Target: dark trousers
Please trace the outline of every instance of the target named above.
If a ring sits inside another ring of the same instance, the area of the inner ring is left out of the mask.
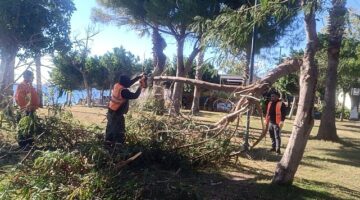
[[[123,114],[115,111],[109,110],[107,114],[107,122],[105,140],[106,141],[117,143],[124,143],[125,141],[125,119]]]
[[[281,140],[280,129],[278,125],[274,123],[271,123],[270,121],[269,126],[269,131],[272,142],[272,148],[278,150],[280,149],[281,144]]]

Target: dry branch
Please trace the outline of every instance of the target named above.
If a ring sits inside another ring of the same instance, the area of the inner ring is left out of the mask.
[[[122,161],[117,164],[117,167],[118,169],[124,167],[126,165],[127,165],[135,160],[140,156],[142,155],[142,152],[138,152],[138,153],[131,157],[125,161]]]

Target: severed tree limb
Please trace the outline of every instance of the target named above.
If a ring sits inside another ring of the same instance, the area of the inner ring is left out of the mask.
[[[166,76],[155,76],[154,79],[154,81],[172,81],[177,82],[194,85],[198,86],[198,87],[207,89],[212,90],[216,90],[230,92],[236,92],[240,91],[245,88],[244,87],[238,86],[224,85],[213,83],[208,82],[200,80],[191,79],[182,77]]]
[[[135,160],[140,156],[142,155],[142,152],[138,152],[138,153],[128,159],[124,161],[120,161],[117,165],[117,167],[116,165],[117,169],[119,169],[125,166],[126,165],[127,165]]]
[[[264,124],[266,125],[264,126],[263,114],[262,109],[259,103],[258,102],[254,105],[256,105],[256,107],[261,115],[262,128],[262,132],[259,138],[257,138],[259,139],[255,141],[250,148],[251,151],[266,135],[268,130],[268,124]]]
[[[260,106],[256,97],[260,97],[272,84],[280,78],[294,72],[298,71],[303,62],[302,59],[293,58],[295,59],[288,59],[281,63],[266,76],[257,82],[247,86],[236,86],[216,84],[198,80],[190,79],[182,77],[158,76],[154,77],[154,81],[171,81],[194,85],[205,89],[222,91],[229,92],[236,94],[239,94],[240,98],[231,113],[225,116],[221,119],[213,126],[217,127],[214,129],[220,129],[216,136],[220,135],[227,126],[230,123],[234,121],[238,118],[240,114],[247,110],[251,104],[255,104],[260,113],[262,112]],[[251,148],[253,148],[256,144],[260,142],[262,138],[266,135],[267,128],[262,124],[263,131],[259,139],[253,144]],[[209,141],[210,140],[205,140],[200,142],[192,144],[182,146],[179,148],[185,148],[187,147],[200,145]]]
[[[302,63],[302,59],[293,58],[295,59],[288,59],[281,63],[266,76],[262,79],[250,85],[246,86],[240,86],[226,85],[211,83],[204,81],[186,78],[182,77],[164,76],[155,76],[153,81],[171,81],[183,83],[188,84],[195,85],[201,88],[212,90],[215,90],[229,92],[242,92],[256,90],[265,90],[267,86],[272,84],[281,77],[297,71],[299,70]]]

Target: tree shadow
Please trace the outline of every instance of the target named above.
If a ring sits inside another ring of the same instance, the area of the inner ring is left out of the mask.
[[[322,166],[314,164],[315,163],[312,163],[304,161],[306,159],[303,158],[300,165],[304,166],[311,167],[319,169],[320,168],[324,168]],[[307,156],[306,158],[308,158]]]
[[[246,156],[243,157],[249,156],[251,160],[259,160],[264,161],[277,162],[281,160],[282,155],[278,155],[274,153],[276,152],[270,152],[265,148],[255,148],[248,152]]]
[[[344,137],[340,139],[339,142],[343,147],[341,148],[352,148],[358,151],[360,151],[360,141],[359,139],[351,138]]]
[[[278,200],[287,199],[339,199],[328,192],[327,188],[339,188],[344,191],[350,196],[357,198],[359,197],[359,192],[337,185],[306,180],[302,180],[301,186],[294,185],[286,186],[281,186],[272,184],[255,182],[257,180],[268,179],[272,177],[262,175],[253,177],[255,178],[241,180],[217,173],[212,173],[200,172],[198,173],[186,175],[180,178],[184,184],[190,184],[189,186],[196,188],[196,193],[203,199],[215,199],[213,200],[222,199],[280,199]],[[242,172],[247,173],[247,170]],[[196,180],[193,179],[195,175]]]
[[[343,126],[356,129],[360,130],[360,124],[359,126],[355,125],[352,125],[347,124],[343,125]]]
[[[0,146],[2,147],[0,150],[0,169],[3,169],[10,168],[15,165],[19,163],[27,153],[28,152],[23,150],[25,149],[19,149],[19,148],[6,143],[1,143]]]
[[[360,167],[360,162],[356,161],[352,161],[340,160],[325,158],[327,159],[317,157],[315,156],[307,156],[308,159],[312,159],[313,160],[326,162],[335,163],[341,165],[345,165],[357,167]]]
[[[337,128],[337,130],[345,131],[350,132],[354,132],[355,130],[354,129],[346,128]],[[360,127],[358,127],[359,128],[360,130]]]

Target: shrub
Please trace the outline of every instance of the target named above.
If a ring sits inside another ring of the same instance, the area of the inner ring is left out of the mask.
[[[17,166],[10,172],[5,175],[0,183],[0,197],[7,199],[126,199],[159,198],[172,199],[176,198],[189,199],[196,199],[196,191],[177,182],[166,182],[159,180],[171,176],[162,170],[176,171],[180,169],[185,170],[227,162],[230,158],[229,154],[236,148],[230,141],[233,134],[232,130],[225,130],[222,137],[218,137],[217,132],[207,130],[205,125],[200,126],[190,120],[179,118],[171,118],[144,112],[138,113],[127,114],[127,144],[111,146],[103,143],[102,139],[97,137],[103,130],[96,126],[84,127],[73,119],[71,113],[64,113],[55,116],[38,119],[37,123],[40,128],[34,143],[43,150],[36,150],[23,164]],[[134,161],[129,163],[128,159],[142,151],[141,156]]]

